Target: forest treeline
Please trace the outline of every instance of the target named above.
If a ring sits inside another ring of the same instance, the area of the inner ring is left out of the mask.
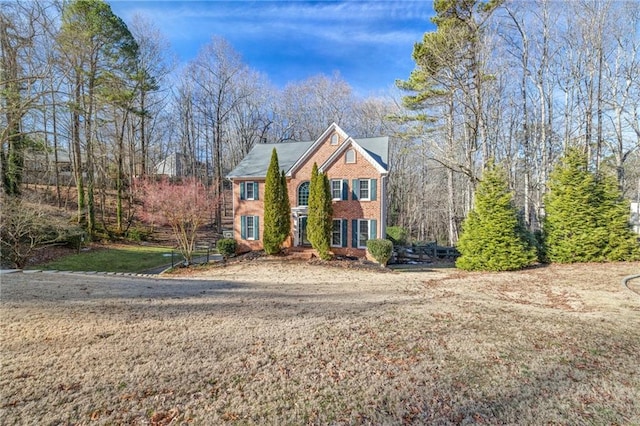
[[[415,43],[413,57],[417,68],[409,75],[398,75],[397,90],[373,97],[360,97],[339,74],[317,76],[276,88],[267,77],[252,69],[230,43],[214,34],[193,60],[179,67],[163,32],[144,16],[134,16],[128,24],[114,14],[107,2],[83,0],[60,1],[30,0],[0,2],[0,95],[1,169],[4,194],[19,196],[25,184],[49,181],[55,189],[48,195],[61,206],[69,205],[68,188],[74,189],[78,221],[90,232],[101,226],[123,232],[137,221],[133,183],[136,178],[153,175],[155,166],[175,152],[185,156],[187,174],[199,177],[217,194],[224,190],[224,177],[256,143],[314,140],[334,121],[354,137],[390,136],[391,140],[389,192],[390,224],[406,228],[414,239],[457,242],[462,221],[471,208],[483,165],[493,161],[506,167],[508,183],[526,225],[533,231],[541,226],[548,180],[554,166],[569,147],[586,153],[592,171],[614,175],[624,196],[635,201],[640,197],[640,2],[603,0],[573,2],[437,0],[434,4],[436,28]],[[105,213],[109,210],[107,192],[116,194],[115,218]],[[221,227],[220,206],[212,222]]]

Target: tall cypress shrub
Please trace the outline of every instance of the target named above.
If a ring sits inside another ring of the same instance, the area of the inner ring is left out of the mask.
[[[289,204],[286,186],[286,183],[283,187],[283,177],[280,171],[277,152],[274,147],[265,182],[264,209],[264,219],[263,246],[266,253],[270,255],[279,253],[281,249],[282,244],[289,234],[290,224]]]
[[[307,236],[312,246],[318,253],[321,259],[326,260],[331,259],[330,248],[333,210],[331,198],[330,185],[328,178],[325,174],[318,171],[317,164],[314,163],[312,170],[310,185],[307,226]]]
[[[536,248],[532,243],[533,239],[520,219],[513,201],[513,194],[509,189],[504,172],[494,165],[490,165],[485,170],[477,189],[474,207],[462,225],[462,232],[457,247],[461,254],[456,263],[456,267],[467,270],[479,270],[494,271],[517,270],[537,262]]]
[[[278,204],[280,212],[279,212],[277,224],[279,235],[284,236],[281,244],[290,236],[291,228],[291,209],[285,171],[281,170],[280,183],[279,200]]]

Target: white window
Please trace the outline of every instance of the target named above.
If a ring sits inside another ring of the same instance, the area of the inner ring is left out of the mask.
[[[338,140],[339,142],[338,136],[337,134],[333,134],[331,137],[330,144],[333,145],[338,145]]]
[[[370,180],[368,179],[361,179],[359,182],[359,199],[365,201],[370,200]]]
[[[258,182],[240,182],[240,200],[258,200]]]
[[[333,219],[332,234],[331,246],[336,247],[342,247],[343,243],[343,229],[342,225],[343,221],[342,219]]]
[[[249,240],[255,240],[255,229],[254,222],[253,220],[249,220],[247,221],[246,230],[246,238]]]
[[[342,200],[343,198],[343,181],[341,180],[331,180],[331,186],[332,200]]]
[[[358,247],[361,248],[366,248],[366,243],[369,238],[369,231],[370,227],[369,224],[369,220],[358,220]]]
[[[241,238],[245,240],[259,240],[259,216],[241,216]]]
[[[365,249],[366,247],[367,240],[377,238],[377,219],[353,219],[352,222],[352,247],[355,248]]]
[[[345,156],[345,162],[348,164],[352,164],[356,163],[356,153],[354,149],[350,149],[346,151]]]
[[[246,199],[249,200],[254,200],[255,198],[255,194],[254,196],[255,190],[255,185],[252,183],[248,183],[246,186]]]

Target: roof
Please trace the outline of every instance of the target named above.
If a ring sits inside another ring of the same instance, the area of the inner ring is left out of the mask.
[[[272,149],[276,147],[280,169],[288,173],[294,165],[298,164],[303,157],[307,157],[314,146],[321,142],[325,133],[317,141],[298,142],[290,142],[270,144],[256,144],[243,160],[226,176],[231,179],[238,178],[265,178],[271,158]],[[347,141],[352,140],[365,150],[370,157],[370,161],[376,162],[379,169],[388,171],[388,157],[389,137],[384,137],[366,138],[358,139],[347,138]],[[337,125],[333,124],[325,132],[335,129],[344,133]]]
[[[271,144],[256,144],[243,160],[227,175],[227,178],[232,178],[266,177],[267,170],[271,159],[272,148],[276,148],[278,158],[278,162],[281,170],[288,171],[293,165],[312,145],[313,141],[307,142],[287,142]]]
[[[386,170],[388,170],[389,137],[382,137],[359,139],[354,139],[359,145],[367,151],[372,158],[376,161]]]

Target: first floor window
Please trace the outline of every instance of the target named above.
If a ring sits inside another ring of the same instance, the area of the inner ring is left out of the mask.
[[[331,245],[335,247],[341,247],[342,245],[342,220],[340,219],[333,219],[332,234],[332,236]]]
[[[352,222],[352,247],[362,249],[366,248],[367,239],[377,239],[377,220],[373,219],[353,219]]]
[[[366,243],[369,238],[369,221],[367,220],[359,220],[358,223],[358,247],[366,247]]]
[[[241,238],[247,240],[259,240],[259,216],[241,216]]]

